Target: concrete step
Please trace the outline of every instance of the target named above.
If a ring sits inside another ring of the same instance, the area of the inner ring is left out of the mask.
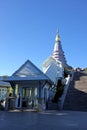
[[[68,90],[65,100],[64,105],[64,108],[63,106],[64,110],[74,110],[83,111],[87,111],[87,73],[83,72],[75,72],[74,78],[72,82],[71,82],[69,87]]]

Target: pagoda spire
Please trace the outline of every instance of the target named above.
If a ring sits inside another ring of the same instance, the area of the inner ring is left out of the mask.
[[[60,40],[59,30],[56,35],[55,42],[59,42]]]
[[[60,61],[65,65],[67,64],[66,61],[66,60],[63,49],[62,48],[61,42],[60,38],[59,31],[57,31],[57,34],[56,34],[54,47],[52,57],[57,60]]]

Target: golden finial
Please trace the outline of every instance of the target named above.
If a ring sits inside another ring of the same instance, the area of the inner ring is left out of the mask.
[[[60,41],[59,30],[58,28],[56,36],[55,41],[58,42]]]

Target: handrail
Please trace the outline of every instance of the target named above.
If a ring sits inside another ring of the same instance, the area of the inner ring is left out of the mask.
[[[74,71],[72,71],[71,74],[73,76],[68,75],[68,77],[66,79],[66,83],[64,87],[64,90],[62,95],[59,99],[58,102],[58,106],[59,110],[62,110],[63,108],[64,103],[65,99],[68,89],[69,86],[71,81],[73,80],[74,75]]]

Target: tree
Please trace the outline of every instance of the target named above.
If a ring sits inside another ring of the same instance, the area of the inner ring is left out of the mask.
[[[58,80],[57,87],[56,86],[56,91],[53,101],[55,103],[57,103],[59,98],[60,98],[62,94],[64,89],[64,85],[63,85],[61,80],[62,79]]]

